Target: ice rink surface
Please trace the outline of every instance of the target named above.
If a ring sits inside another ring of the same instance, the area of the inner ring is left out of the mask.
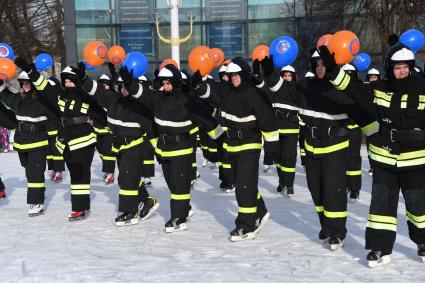
[[[169,195],[160,166],[156,166],[156,177],[152,178],[153,186],[147,189],[161,204],[159,212],[149,219],[134,226],[116,228],[113,221],[117,214],[118,188],[117,184],[106,186],[102,182],[101,163],[97,153],[92,166],[92,204],[90,217],[82,221],[68,223],[67,216],[71,209],[68,171],[62,183],[54,184],[47,180],[45,215],[32,218],[27,217],[26,190],[26,181],[16,152],[0,155],[0,175],[7,187],[7,200],[0,200],[0,282],[199,282],[421,282],[425,282],[425,264],[421,263],[416,254],[416,245],[409,240],[405,218],[404,200],[400,196],[398,232],[391,265],[374,270],[366,267],[364,243],[364,235],[370,199],[371,178],[367,173],[369,166],[363,147],[363,189],[360,195],[361,200],[353,204],[349,203],[348,234],[345,247],[341,250],[333,252],[324,248],[318,238],[319,222],[307,187],[303,168],[297,165],[294,198],[288,199],[276,194],[277,174],[273,166],[271,173],[263,173],[261,163],[259,186],[271,215],[271,219],[257,238],[251,241],[233,243],[229,241],[229,231],[233,230],[237,207],[234,194],[226,194],[219,189],[218,170],[200,167],[202,157],[198,151],[198,166],[201,176],[191,195],[191,203],[195,213],[188,223],[188,230],[168,235],[163,231],[165,222],[169,219]]]

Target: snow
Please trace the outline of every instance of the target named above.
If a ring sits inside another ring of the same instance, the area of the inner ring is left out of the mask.
[[[424,266],[416,255],[416,245],[409,239],[404,214],[405,210],[403,198],[400,196],[398,234],[390,265],[376,270],[367,268],[365,257],[367,252],[364,248],[364,235],[370,198],[371,178],[367,173],[369,166],[363,147],[363,186],[360,203],[349,204],[348,233],[344,249],[334,252],[325,249],[318,240],[319,222],[307,188],[304,171],[298,163],[294,198],[288,199],[276,194],[277,176],[275,169],[267,174],[260,172],[259,186],[271,215],[271,219],[257,238],[251,241],[233,243],[228,240],[229,231],[233,229],[237,207],[234,195],[221,192],[218,186],[217,169],[204,168],[200,166],[202,158],[198,151],[198,162],[201,178],[192,192],[192,203],[195,213],[188,223],[188,230],[168,235],[163,231],[165,222],[169,219],[169,192],[165,184],[160,167],[156,165],[156,174],[149,192],[159,200],[161,206],[157,214],[138,225],[127,227],[115,227],[113,220],[116,215],[118,192],[118,185],[105,186],[102,181],[101,163],[97,153],[92,168],[92,205],[90,217],[83,221],[68,222],[67,216],[70,211],[69,174],[66,173],[64,183],[54,184],[47,180],[45,215],[32,218],[27,217],[26,190],[26,181],[16,152],[0,155],[0,175],[7,187],[7,199],[0,201],[0,282],[181,282],[191,280],[198,282],[280,282],[289,279],[293,282],[361,282],[378,280],[389,282],[425,282]]]

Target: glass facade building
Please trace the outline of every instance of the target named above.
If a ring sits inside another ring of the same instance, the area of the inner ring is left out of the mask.
[[[188,41],[180,45],[181,63],[183,69],[187,64],[187,58],[191,49],[200,45],[206,45],[212,48],[216,47],[222,49],[228,58],[239,56],[249,58],[252,50],[259,44],[269,45],[277,36],[286,35],[294,37],[300,46],[299,56],[295,64],[302,72],[308,68],[308,51],[320,36],[326,33],[332,33],[341,29],[345,19],[340,19],[339,25],[332,24],[332,19],[325,15],[312,18],[307,17],[304,10],[303,1],[291,0],[181,0],[179,12],[180,24],[180,36],[185,37],[190,31],[189,14],[195,15],[192,36]],[[165,38],[170,38],[170,11],[167,5],[167,0],[69,0],[73,5],[65,5],[65,14],[69,16],[65,23],[65,34],[69,31],[68,27],[74,27],[75,37],[75,42],[71,39],[66,40],[67,54],[71,54],[69,63],[80,60],[84,45],[93,40],[101,40],[109,46],[120,45],[128,52],[139,51],[145,54],[150,63],[150,72],[152,72],[158,62],[171,57],[171,46],[160,40],[156,32],[155,17],[160,19],[160,32]],[[373,42],[377,37],[369,33],[368,45],[362,46],[362,52],[368,52],[372,55],[379,55],[380,51],[373,48],[380,45]]]

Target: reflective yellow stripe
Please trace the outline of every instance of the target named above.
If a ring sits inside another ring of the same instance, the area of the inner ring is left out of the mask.
[[[216,128],[206,133],[213,139],[217,139],[223,132],[223,129],[221,127],[219,123]]]
[[[329,218],[343,218],[348,216],[348,212],[346,211],[336,212],[332,212],[325,210],[324,211],[324,215]]]
[[[238,212],[241,213],[256,213],[257,211],[257,207],[238,207]]]
[[[136,146],[142,143],[143,143],[144,139],[142,136],[140,139],[134,140],[128,144],[124,145],[121,145],[119,149],[118,149],[113,146],[112,147],[112,151],[116,153],[117,153],[122,150],[128,149],[132,147]]]
[[[92,144],[96,143],[96,135],[93,133],[94,136],[92,137],[88,140],[84,142],[78,143],[79,144],[71,145],[69,146],[69,150],[71,151],[86,147]]]
[[[192,167],[195,168],[197,167],[197,163],[192,163]]]
[[[109,156],[103,155],[100,157],[104,160],[111,161],[116,161],[116,157],[112,156]]]
[[[34,82],[33,83],[34,87],[35,85],[36,90],[44,90],[48,83],[48,82],[41,74],[40,77]]]
[[[156,147],[155,152],[158,154],[162,157],[172,157],[184,155],[191,154],[193,153],[193,148],[184,149],[180,150],[170,151],[162,151],[161,149],[157,148]]]
[[[286,167],[280,164],[275,164],[277,168],[284,172],[286,172],[291,173],[296,171],[296,168],[294,168]]]
[[[366,135],[369,136],[373,134],[378,132],[379,130],[379,125],[377,121],[375,121],[361,128],[362,132]]]
[[[71,146],[79,143],[84,142],[91,139],[92,138],[96,138],[96,137],[95,133],[90,133],[90,134],[85,136],[70,140],[68,144]]]
[[[206,150],[208,150],[208,147],[206,146],[201,145],[201,149]]]
[[[144,160],[143,164],[146,165],[154,165],[155,164],[155,160]]]
[[[320,148],[315,148],[307,143],[307,141],[305,141],[305,149],[308,151],[313,153],[314,154],[324,154],[334,152],[348,147],[349,146],[349,142],[348,140],[341,143],[326,147]]]
[[[375,97],[373,101],[373,103],[375,103],[377,105],[382,106],[388,108],[390,107],[391,103],[392,102],[389,102],[383,99],[377,98]]]
[[[351,171],[346,171],[346,175],[349,176],[357,176],[362,174],[362,171],[360,170],[355,170]]]
[[[406,211],[406,216],[408,221],[409,221],[418,228],[425,228],[425,215],[418,216],[414,215],[408,211]]]
[[[349,83],[351,78],[344,70],[340,69],[339,74],[338,72],[337,78],[333,81],[329,81],[339,90],[345,90],[347,87]]]
[[[139,194],[139,193],[138,189],[131,190],[127,189],[120,189],[119,192],[120,195],[127,196],[138,196]]]
[[[246,150],[250,150],[257,149],[261,150],[262,145],[259,143],[244,144],[239,146],[230,146],[226,143],[223,143],[223,149],[224,149],[228,152],[238,152]]]
[[[389,216],[378,215],[372,214],[368,214],[368,221],[370,221],[384,223],[396,225],[397,223],[397,218]]]
[[[298,129],[279,129],[279,133],[282,134],[299,134],[300,130]]]
[[[200,130],[198,129],[200,128],[196,127],[194,128],[189,131],[189,135],[191,135],[198,132]]]
[[[15,142],[13,145],[14,148],[19,149],[30,149],[40,147],[47,146],[48,144],[48,140],[44,140],[46,141],[35,142],[37,143],[24,144],[20,144]]]
[[[208,151],[211,152],[216,152],[219,151],[215,148],[208,148]]]
[[[52,131],[48,131],[48,135],[51,136],[59,134],[58,133],[58,131],[56,130]]]
[[[174,200],[189,200],[190,198],[190,194],[171,194],[170,198]]]
[[[379,155],[370,150],[369,151],[369,157],[373,160],[382,163],[390,165],[395,165],[396,163],[396,159],[391,158]]]
[[[64,160],[63,156],[52,156],[52,160],[60,161],[58,160]]]
[[[56,142],[55,145],[58,150],[60,153],[61,154],[62,154],[65,148],[65,145],[62,143],[56,138]]]
[[[89,195],[90,193],[90,184],[71,184],[71,194],[74,195]]]
[[[231,164],[223,163],[222,166],[223,168],[230,169],[231,168]]]
[[[347,74],[346,74],[343,80],[340,85],[336,87],[337,89],[342,91],[346,89],[349,84],[349,83],[351,79],[351,77]]]
[[[261,199],[261,195],[259,191],[257,194],[257,200],[260,199]]]
[[[220,162],[215,163],[220,167],[224,166],[223,165],[223,164],[224,163]]]
[[[75,100],[72,100],[69,107],[70,110],[73,110],[75,104]]]
[[[356,124],[353,124],[345,126],[349,129],[354,129],[360,127]]]
[[[158,138],[154,138],[149,140],[152,146],[155,147],[157,146]]]
[[[93,127],[95,132],[98,133],[110,133],[110,129],[107,127],[103,128],[99,128]]]
[[[366,227],[368,228],[380,230],[388,230],[396,232],[397,228],[397,226],[392,224],[381,223],[373,222],[368,221]]]
[[[43,188],[45,187],[45,183],[28,183],[27,187],[30,188]]]
[[[53,156],[52,155],[48,155],[47,154],[46,159],[49,160],[53,159]]]
[[[279,131],[275,130],[277,131],[268,132],[262,131],[261,132],[263,136],[265,141],[270,142],[278,141],[279,139]]]
[[[324,206],[315,206],[316,212],[320,213],[324,212]]]
[[[387,94],[388,93],[380,91],[376,89],[374,91],[374,96],[378,98],[383,99],[389,102],[391,102],[392,96]]]

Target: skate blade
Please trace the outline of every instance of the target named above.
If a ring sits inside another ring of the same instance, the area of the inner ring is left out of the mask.
[[[383,255],[379,261],[368,261],[368,267],[373,268],[375,268],[383,266],[390,263],[391,262],[391,258],[390,255],[385,255],[384,257]]]
[[[191,208],[188,213],[187,218],[191,218],[194,214],[194,212]]]
[[[339,243],[341,244],[327,244],[329,245],[329,249],[332,251],[336,251],[342,248],[343,246],[344,248],[344,242]]]
[[[88,216],[87,212],[86,215],[82,216],[75,217],[71,218],[73,217],[68,217],[69,222],[71,222],[83,220],[87,218]]]
[[[262,229],[263,229],[265,225],[268,221],[270,217],[271,214],[268,211],[263,217],[261,220],[262,220],[260,224],[254,232],[256,236]]]
[[[359,199],[357,198],[352,198],[354,199],[350,198],[350,203],[355,203],[359,202]]]
[[[425,257],[420,257],[421,260],[424,264],[425,262]]]
[[[230,241],[235,242],[241,241],[250,240],[254,239],[256,235],[254,232],[250,232],[246,234],[241,236],[232,236],[230,237]]]
[[[44,210],[41,211],[36,213],[28,213],[28,216],[31,217],[35,217],[43,214],[44,212]]]
[[[165,231],[166,233],[170,233],[182,231],[187,230],[187,225],[186,223],[182,223],[174,227],[165,227]]]
[[[148,214],[142,218],[141,219],[142,221],[147,219],[159,208],[160,204],[157,202],[150,210]]]
[[[138,224],[138,220],[137,218],[134,218],[130,219],[126,221],[115,222],[115,225],[118,227],[129,226]]]
[[[225,192],[231,194],[229,193],[234,193],[235,191],[235,189],[226,189],[224,190]]]

